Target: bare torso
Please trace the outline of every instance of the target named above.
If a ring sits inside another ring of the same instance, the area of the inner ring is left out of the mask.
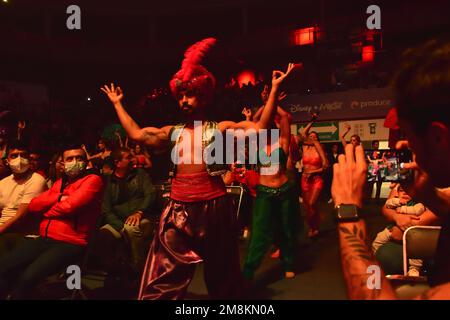
[[[288,178],[286,172],[286,163],[280,163],[280,165],[274,168],[268,168],[267,173],[264,167],[260,169],[260,179],[259,184],[269,187],[273,188],[277,188],[288,182]],[[267,146],[264,151],[270,156],[272,152],[272,150],[276,150],[281,145],[278,143],[276,144],[272,144]],[[286,150],[283,151],[286,153]]]

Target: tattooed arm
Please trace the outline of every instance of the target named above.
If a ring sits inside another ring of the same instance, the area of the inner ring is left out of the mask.
[[[395,293],[387,279],[384,276],[383,272],[380,273],[380,285],[379,289],[368,284],[373,274],[368,268],[372,266],[379,266],[372,254],[368,242],[366,229],[364,221],[362,219],[356,222],[341,222],[338,226],[342,267],[347,288],[349,299],[396,299]],[[344,155],[339,155],[339,162],[334,165],[334,172],[332,188],[332,194],[335,205],[346,204],[353,204],[362,208],[363,189],[365,182],[367,165],[362,146],[355,147],[351,144],[347,144]]]
[[[338,224],[341,255],[341,260],[344,277],[347,287],[348,299],[355,300],[392,299],[396,299],[396,295],[389,282],[385,277],[383,271],[380,272],[380,286],[378,290],[372,280],[376,274],[371,270],[371,266],[377,266],[381,271],[381,268],[373,256],[368,243],[366,228],[363,220],[356,222],[347,222]]]

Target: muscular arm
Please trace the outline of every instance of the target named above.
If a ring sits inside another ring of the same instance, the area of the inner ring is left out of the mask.
[[[142,128],[136,123],[126,111],[121,102],[124,95],[120,87],[115,87],[112,82],[110,87],[105,85],[101,90],[106,94],[113,105],[120,121],[125,130],[130,138],[138,142],[144,143],[147,145],[155,147],[162,147],[167,143],[170,138],[168,135],[172,126],[168,126],[161,128],[156,128],[152,127]]]
[[[125,110],[120,101],[114,104],[115,109],[121,123],[130,138],[138,142],[143,143],[149,146],[158,147],[165,146],[163,145],[169,141],[169,132],[172,126],[167,126],[162,128],[148,127],[144,128],[140,128],[138,125]]]

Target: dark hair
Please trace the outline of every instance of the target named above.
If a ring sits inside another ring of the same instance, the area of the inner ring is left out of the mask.
[[[109,140],[104,138],[100,138],[98,141],[97,146],[99,143],[103,143],[105,145],[105,149],[108,150],[112,149],[111,148],[112,142]]]
[[[48,172],[48,178],[54,183],[57,179],[56,164],[58,160],[61,156],[62,159],[62,154],[60,151],[53,156],[51,160],[50,165]]]
[[[64,154],[66,151],[73,150],[79,150],[77,149],[83,150],[83,153],[86,160],[87,160],[87,156],[85,152],[82,148],[80,144],[76,143],[72,144],[68,144],[62,147],[61,149],[61,153],[64,159]]]
[[[8,144],[8,155],[10,151],[15,149],[18,150],[23,150],[28,152],[29,154],[29,146],[24,142],[20,140],[14,140]]]
[[[350,137],[353,138],[354,137],[360,144],[361,140],[361,139],[359,135],[355,134]]]
[[[403,54],[400,68],[393,81],[399,119],[400,118],[404,119],[410,123],[415,130],[422,131],[426,130],[431,122],[435,121],[439,121],[448,125],[450,120],[450,41],[432,40],[416,48],[406,50]]]
[[[317,140],[320,142],[319,134],[315,131],[310,131],[308,135],[309,136],[311,134],[315,134],[317,136]]]
[[[111,152],[110,156],[114,165],[115,168],[115,162],[117,161],[121,161],[123,156],[123,153],[127,152],[131,152],[129,148],[123,147],[118,147]]]

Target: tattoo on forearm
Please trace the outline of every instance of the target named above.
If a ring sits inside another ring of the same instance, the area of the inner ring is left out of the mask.
[[[339,226],[342,266],[344,275],[347,285],[348,294],[351,299],[378,299],[382,293],[382,289],[386,289],[384,296],[388,298],[391,289],[385,278],[380,274],[381,289],[368,287],[368,279],[373,275],[368,272],[368,268],[373,265],[378,265],[368,245],[367,236],[364,223],[360,222],[344,224]]]
[[[367,248],[366,242],[365,235],[363,230],[354,225],[352,231],[345,227],[340,227],[340,231],[345,234],[344,238],[348,243],[348,247],[353,248],[352,252],[357,254],[359,258],[369,261],[373,260],[370,253]]]

